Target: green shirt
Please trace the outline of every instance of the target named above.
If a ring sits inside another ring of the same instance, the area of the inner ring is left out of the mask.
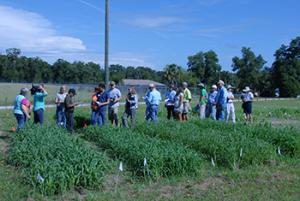
[[[187,88],[186,88],[183,93],[183,96],[184,100],[182,101],[186,102],[190,102],[192,98],[192,96],[190,90]]]
[[[207,103],[207,93],[205,89],[202,89],[200,93],[200,104],[202,105],[206,105]]]
[[[67,95],[65,99],[65,110],[66,112],[70,112],[70,113],[74,112],[74,107],[71,107],[69,106],[74,104],[73,97],[72,97],[68,95]]]

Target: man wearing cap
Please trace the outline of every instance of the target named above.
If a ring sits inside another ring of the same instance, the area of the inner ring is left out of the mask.
[[[116,88],[116,85],[114,81],[111,81],[110,84],[110,90],[108,92],[109,101],[108,110],[108,115],[109,119],[113,125],[118,126],[118,111],[120,104],[119,102],[121,98],[121,94],[120,90]]]
[[[188,86],[187,82],[183,82],[182,84],[183,92],[183,106],[182,121],[187,121],[188,119],[188,115],[190,108],[191,108],[190,103],[192,100],[192,96],[190,90],[187,88]]]
[[[251,91],[250,87],[247,86],[243,91],[244,92],[243,97],[243,107],[245,115],[245,118],[246,122],[250,122],[251,124],[252,120],[252,103],[254,96],[252,92]]]
[[[26,121],[28,119],[30,119],[30,103],[28,99],[28,95],[29,91],[27,88],[23,88],[20,90],[20,94],[16,96],[13,111],[15,116],[18,124],[17,130],[19,130],[25,127]]]
[[[78,103],[74,103],[74,97],[76,94],[76,90],[74,89],[69,89],[68,94],[66,96],[64,103],[65,107],[66,125],[67,130],[72,133],[74,132],[74,111],[76,106],[78,106]]]
[[[216,106],[217,110],[216,119],[220,121],[224,121],[226,116],[227,110],[227,91],[225,87],[224,88],[224,83],[221,79],[218,83],[218,91],[216,99]]]
[[[203,83],[201,83],[198,85],[200,88],[200,97],[199,101],[200,107],[200,119],[205,119],[207,99],[207,92]]]
[[[160,93],[156,88],[154,84],[150,84],[149,87],[149,92],[148,96],[145,97],[145,100],[148,105],[149,108],[148,115],[146,116],[146,120],[149,122],[153,121],[151,122],[157,123],[158,119],[158,113],[159,105],[161,101],[161,95]]]
[[[216,97],[218,92],[217,91],[217,87],[216,85],[212,85],[210,95],[209,93],[208,104],[209,107],[208,112],[208,116],[209,116],[214,120],[216,120]]]
[[[227,94],[227,109],[226,118],[226,122],[228,122],[231,115],[232,121],[234,123],[236,123],[235,110],[234,104],[233,102],[234,98],[233,91],[232,93],[233,87],[230,85],[228,85],[227,88],[228,93]]]

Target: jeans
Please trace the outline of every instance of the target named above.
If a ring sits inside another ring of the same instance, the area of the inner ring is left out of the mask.
[[[131,127],[133,130],[136,126],[136,114],[137,110],[135,108],[133,109],[125,109],[125,113],[124,111],[122,121],[124,127],[129,128],[128,123],[128,119],[130,116],[131,120]]]
[[[176,120],[176,115],[174,111],[174,105],[168,105],[167,107],[166,105],[167,111],[167,119],[170,120],[172,116],[174,120],[175,118]]]
[[[148,123],[152,121],[152,122],[157,123],[158,121],[158,116],[157,118],[158,114],[158,110],[159,106],[157,105],[151,105],[149,108],[149,112],[147,117],[146,118],[146,119]]]
[[[212,105],[211,107],[211,111],[210,116],[213,120],[216,120],[216,116],[217,112],[216,105]]]
[[[73,133],[74,131],[74,114],[75,113],[66,111],[65,113],[66,117],[66,127],[69,132]]]
[[[227,104],[225,103],[217,106],[217,110],[216,119],[219,121],[224,121],[226,117],[227,111]]]
[[[99,127],[100,124],[99,117],[99,111],[96,111],[92,110],[91,123],[94,127],[97,123]]]
[[[19,130],[25,127],[26,119],[24,114],[15,114],[16,119],[18,124],[17,130]]]
[[[43,124],[44,122],[44,110],[43,109],[39,109],[35,111],[34,112],[34,123],[37,124],[38,123]]]
[[[66,127],[66,123],[65,110],[63,107],[58,106],[56,110],[56,115],[57,125],[62,127]]]

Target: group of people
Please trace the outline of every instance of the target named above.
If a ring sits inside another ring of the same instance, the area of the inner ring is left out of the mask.
[[[200,119],[211,117],[214,120],[227,121],[231,118],[233,123],[235,123],[235,110],[233,102],[234,96],[232,91],[234,88],[228,84],[226,89],[224,83],[221,79],[216,85],[212,85],[208,94],[204,84],[199,84],[200,92],[199,102],[196,107],[199,112]],[[106,113],[112,125],[119,126],[119,109],[122,96],[120,90],[116,87],[116,83],[112,81],[109,85],[110,87],[107,91],[105,84],[101,83],[95,88],[91,98],[91,124],[95,126],[102,126],[106,124]],[[45,99],[48,95],[44,85],[40,84],[35,90],[32,89],[22,88],[19,95],[16,97],[13,111],[18,124],[18,130],[24,128],[27,120],[31,118],[31,110],[33,110],[34,119],[34,123],[38,124],[43,124],[44,120],[45,103]],[[188,112],[192,111],[191,103],[193,98],[186,82],[179,86],[171,85],[165,96],[165,105],[167,112],[167,119],[173,118],[179,121],[188,121]],[[74,99],[76,95],[76,89],[70,89],[66,94],[66,89],[63,85],[57,94],[55,99],[56,109],[56,117],[57,125],[65,128],[72,132],[74,131],[74,113],[75,107],[79,105]],[[146,105],[145,118],[147,122],[158,123],[158,112],[162,99],[161,94],[156,88],[155,84],[150,84],[147,92],[143,99]],[[131,119],[131,128],[135,128],[137,118],[138,100],[138,96],[134,87],[130,87],[125,98],[125,108],[122,117],[122,125],[129,129],[129,124],[128,119]],[[247,121],[252,121],[252,106],[253,94],[248,86],[243,91],[244,93],[242,97],[245,116]],[[29,100],[30,90],[33,97],[33,109]]]
[[[198,104],[196,105],[195,109],[199,114],[200,119],[210,118],[214,120],[224,121],[229,122],[231,117],[232,122],[236,123],[235,109],[234,104],[234,96],[233,92],[234,88],[229,84],[226,88],[224,83],[221,79],[217,84],[212,85],[209,94],[207,91],[203,83],[198,84],[200,91]],[[192,100],[191,91],[187,88],[187,84],[185,81],[182,86],[176,87],[173,85],[170,86],[169,90],[166,94],[165,105],[167,109],[168,113],[167,118],[169,119],[172,117],[180,121],[186,121],[188,116],[188,112],[192,110],[190,104]],[[243,91],[243,95],[241,96],[242,102],[242,106],[245,116],[246,122],[252,122],[252,103],[254,96],[249,87],[246,87]]]

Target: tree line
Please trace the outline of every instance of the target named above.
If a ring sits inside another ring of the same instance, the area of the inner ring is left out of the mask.
[[[282,45],[274,54],[275,60],[271,66],[266,66],[266,62],[261,55],[256,55],[250,48],[246,47],[242,48],[240,57],[237,56],[232,59],[232,71],[224,71],[219,63],[218,55],[212,50],[205,52],[201,51],[187,58],[187,68],[174,64],[166,65],[163,69],[159,71],[143,66],[136,67],[130,66],[126,67],[118,64],[110,65],[110,78],[118,83],[123,79],[147,79],[152,80],[166,84],[177,84],[186,81],[192,86],[196,86],[199,81],[209,86],[221,79],[239,89],[249,86],[256,92],[263,96],[274,96],[275,89],[279,89],[281,97],[293,97],[300,94],[300,36],[291,41],[289,45]],[[0,81],[4,82],[55,83],[86,83],[93,84],[104,80],[104,69],[98,64],[91,62],[86,63],[79,61],[71,63],[62,59],[58,59],[55,63],[51,64],[39,58],[29,58],[21,55],[21,50],[16,48],[6,49],[6,53],[0,55]]]

